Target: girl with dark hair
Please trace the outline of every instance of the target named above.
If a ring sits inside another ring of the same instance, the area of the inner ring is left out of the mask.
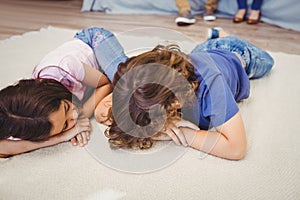
[[[0,91],[0,156],[4,157],[18,154],[53,145],[70,140],[75,145],[79,144],[81,146],[85,145],[89,139],[89,135],[91,130],[90,123],[88,118],[92,116],[97,108],[100,101],[111,92],[111,85],[109,80],[103,73],[104,70],[115,69],[120,61],[118,57],[114,57],[104,52],[111,52],[115,47],[122,56],[122,59],[126,59],[114,36],[111,32],[101,28],[89,28],[82,31],[93,33],[92,41],[94,46],[103,49],[99,59],[103,58],[101,65],[97,62],[93,50],[84,42],[76,38],[63,44],[59,47],[47,54],[35,68],[32,79],[21,80],[16,84],[5,88]],[[80,31],[76,37],[83,33]]]
[[[113,93],[104,98],[100,104],[107,105],[107,115],[102,108],[102,115],[107,117],[110,126],[105,132],[112,147],[119,148],[123,147],[128,148],[136,147],[141,149],[150,148],[155,140],[168,138],[173,140],[177,145],[189,146],[206,153],[227,159],[238,160],[244,158],[246,151],[246,139],[244,125],[237,103],[248,97],[250,92],[250,79],[260,78],[266,75],[271,69],[274,63],[273,58],[265,51],[245,41],[234,36],[230,36],[220,28],[212,28],[210,32],[210,38],[205,42],[196,46],[190,54],[186,55],[176,45],[158,46],[151,51],[130,58],[125,62],[120,64],[113,80]],[[112,108],[107,103],[112,101]],[[183,77],[187,83],[179,79]]]

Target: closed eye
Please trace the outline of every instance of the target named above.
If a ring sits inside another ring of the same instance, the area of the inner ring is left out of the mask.
[[[70,107],[69,103],[68,103],[64,101],[64,106],[65,116],[67,119],[67,114],[70,108]],[[68,127],[68,121],[66,120],[63,127],[62,132],[66,130]]]

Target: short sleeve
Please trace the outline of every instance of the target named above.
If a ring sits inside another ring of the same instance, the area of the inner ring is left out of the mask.
[[[86,87],[85,86],[82,82],[84,78],[84,69],[83,65],[80,60],[73,56],[67,56],[58,63],[58,66],[48,66],[40,68],[35,70],[34,75],[35,78],[50,78],[60,82],[61,83],[66,87],[69,91],[80,99],[82,99],[83,98]]]
[[[60,64],[59,65],[62,69],[74,79],[80,82],[82,82],[84,78],[85,72],[84,74],[84,69],[83,64],[79,59],[74,56],[68,56],[63,59],[62,59]]]
[[[218,75],[213,77],[205,81],[210,84],[206,84],[203,95],[202,103],[202,107],[201,109],[203,117],[209,122],[209,128],[215,127],[220,125],[224,123],[234,116],[239,110],[236,102],[228,85],[222,76]]]

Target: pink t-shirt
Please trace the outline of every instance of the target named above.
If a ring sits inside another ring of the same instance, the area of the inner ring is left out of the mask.
[[[76,96],[81,100],[82,100],[87,89],[87,86],[82,83],[84,78],[85,74],[83,63],[84,63],[92,67],[92,68],[99,69],[97,61],[92,49],[86,44],[80,40],[75,39],[65,43],[54,50],[48,53],[35,68],[33,74],[33,78],[50,78],[58,81],[62,83],[72,94]]]

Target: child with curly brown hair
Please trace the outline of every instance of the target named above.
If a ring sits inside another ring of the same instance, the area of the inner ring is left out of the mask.
[[[159,46],[152,50],[130,58],[125,62],[120,64],[112,82],[113,88],[113,93],[105,98],[103,102],[112,102],[112,108],[109,108],[110,104],[102,109],[103,113],[98,113],[99,116],[106,116],[111,120],[105,133],[112,147],[121,148],[130,148],[137,147],[141,149],[150,148],[155,140],[169,138],[179,145],[188,146],[219,157],[236,160],[244,158],[246,151],[246,140],[244,123],[240,112],[237,103],[249,97],[250,89],[249,79],[261,78],[270,71],[274,63],[273,58],[266,52],[252,44],[237,37],[229,35],[221,29],[213,28],[211,36],[207,41],[196,46],[190,54],[182,53],[177,45]]]

